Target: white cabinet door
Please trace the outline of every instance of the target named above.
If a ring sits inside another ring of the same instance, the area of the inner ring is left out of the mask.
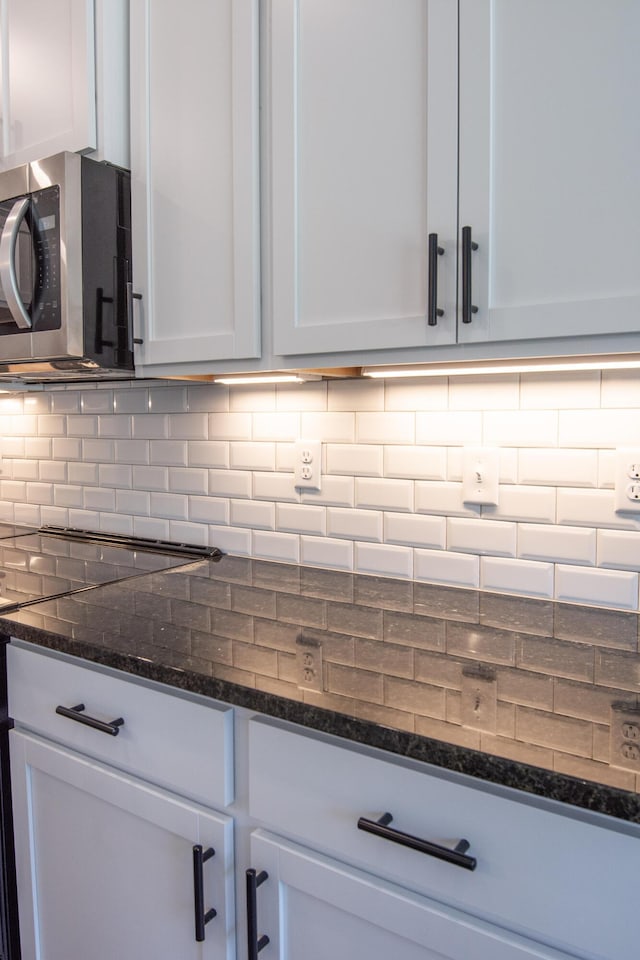
[[[184,0],[177,9],[174,0],[131,0],[132,219],[134,288],[141,294],[138,335],[143,341],[136,351],[136,365],[140,375],[153,375],[153,365],[188,363],[257,357],[260,353],[259,306],[258,114],[258,0]]]
[[[3,0],[0,4],[2,111],[2,140],[0,169],[7,169],[23,162],[40,159],[63,150],[75,151],[96,149],[96,104],[94,44],[94,0]]]
[[[271,261],[271,307],[275,354],[284,356],[433,345],[455,342],[456,204],[457,178],[457,3],[445,0],[272,0],[269,30],[268,160],[266,181],[270,184],[269,242]],[[428,323],[428,235],[436,234],[444,254],[437,257],[438,288],[436,326]]]
[[[198,960],[234,957],[233,840],[231,820],[36,737],[13,731],[10,736],[20,925],[23,960],[71,960],[87,956],[94,960],[139,960],[147,957],[156,960]],[[203,865],[204,911],[214,908],[218,913],[205,925],[205,941],[195,941],[194,843],[216,851]]]
[[[459,340],[512,340],[636,331],[640,328],[640,176],[640,114],[636,104],[640,81],[640,3],[628,0],[460,0],[460,226],[470,225],[479,249],[472,253],[472,303],[479,308],[469,325],[460,324]]]
[[[545,960],[570,960],[565,955],[517,936],[438,903],[265,832],[255,831],[250,845],[255,870],[269,875],[257,889],[257,937],[268,936],[269,943],[264,955],[283,959],[303,957],[307,960],[352,960],[356,957],[365,957],[369,960]]]

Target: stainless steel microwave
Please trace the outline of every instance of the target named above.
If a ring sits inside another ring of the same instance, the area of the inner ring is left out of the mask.
[[[72,153],[64,153],[0,173],[0,378],[36,381],[121,378],[133,376],[130,191],[130,174],[122,169]]]

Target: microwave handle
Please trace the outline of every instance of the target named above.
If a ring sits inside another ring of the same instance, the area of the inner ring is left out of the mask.
[[[29,197],[23,197],[15,202],[6,220],[0,239],[0,281],[5,300],[17,326],[22,329],[30,329],[32,325],[31,318],[20,296],[15,267],[15,252],[20,227],[28,209],[30,201]]]

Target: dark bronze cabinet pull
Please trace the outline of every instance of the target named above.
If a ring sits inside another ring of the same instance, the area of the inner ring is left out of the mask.
[[[211,847],[204,851],[202,845],[196,843],[193,847],[194,906],[195,932],[195,940],[202,943],[205,939],[205,925],[218,914],[214,907],[205,912],[204,901],[204,889],[203,866],[205,862],[215,855],[215,851]]]
[[[453,849],[414,836],[389,827],[393,819],[392,815],[387,812],[378,820],[371,820],[363,817],[359,818],[357,825],[359,829],[383,838],[469,870],[475,870],[477,863],[476,858],[465,854],[471,844],[465,839],[460,839]]]
[[[258,936],[257,913],[257,887],[268,879],[268,874],[265,870],[257,874],[255,869],[251,868],[246,870],[247,929],[248,945],[247,950],[248,960],[258,960],[258,954],[270,941],[267,935]]]
[[[472,304],[472,270],[471,257],[472,251],[478,250],[478,244],[472,240],[472,231],[470,226],[466,226],[462,228],[462,322],[467,324],[472,322],[472,316],[478,312],[478,307]]]
[[[438,245],[438,237],[436,233],[430,233],[428,239],[428,325],[433,326],[437,325],[438,317],[444,316],[444,310],[437,307],[437,284],[438,266],[437,257],[444,254],[444,249]]]
[[[112,736],[117,736],[119,732],[119,728],[124,724],[124,719],[121,717],[109,722],[101,721],[91,716],[84,713],[85,705],[81,703],[71,708],[57,705],[55,713],[63,716]]]

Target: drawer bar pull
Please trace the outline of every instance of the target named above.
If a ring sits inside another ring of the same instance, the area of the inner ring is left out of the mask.
[[[437,326],[438,318],[444,316],[444,310],[437,307],[438,294],[437,290],[438,256],[445,254],[444,248],[438,245],[438,236],[435,232],[428,235],[428,325],[433,326]]]
[[[478,312],[478,307],[472,303],[472,252],[478,250],[478,244],[472,240],[472,229],[469,225],[462,228],[462,322],[468,324],[472,322],[473,315]]]
[[[105,722],[84,713],[85,705],[81,703],[71,708],[58,705],[55,712],[60,715],[76,721],[106,734],[113,736],[117,736],[120,728],[124,723],[124,719],[121,717],[109,722]]]
[[[248,946],[247,950],[248,960],[258,960],[258,954],[270,941],[267,935],[258,936],[257,913],[257,888],[268,879],[268,873],[264,870],[257,874],[255,869],[251,868],[246,870],[247,925]]]
[[[475,870],[477,863],[476,858],[465,854],[471,844],[465,839],[460,839],[454,848],[449,848],[395,829],[388,826],[394,818],[387,812],[381,816],[379,820],[372,820],[364,817],[360,817],[357,825],[359,829],[383,838],[469,870]]]
[[[195,942],[203,942],[205,938],[205,925],[218,914],[214,907],[205,912],[204,901],[204,888],[203,867],[205,862],[215,855],[215,850],[211,847],[204,851],[201,844],[195,844],[193,848],[194,905],[195,931]]]

